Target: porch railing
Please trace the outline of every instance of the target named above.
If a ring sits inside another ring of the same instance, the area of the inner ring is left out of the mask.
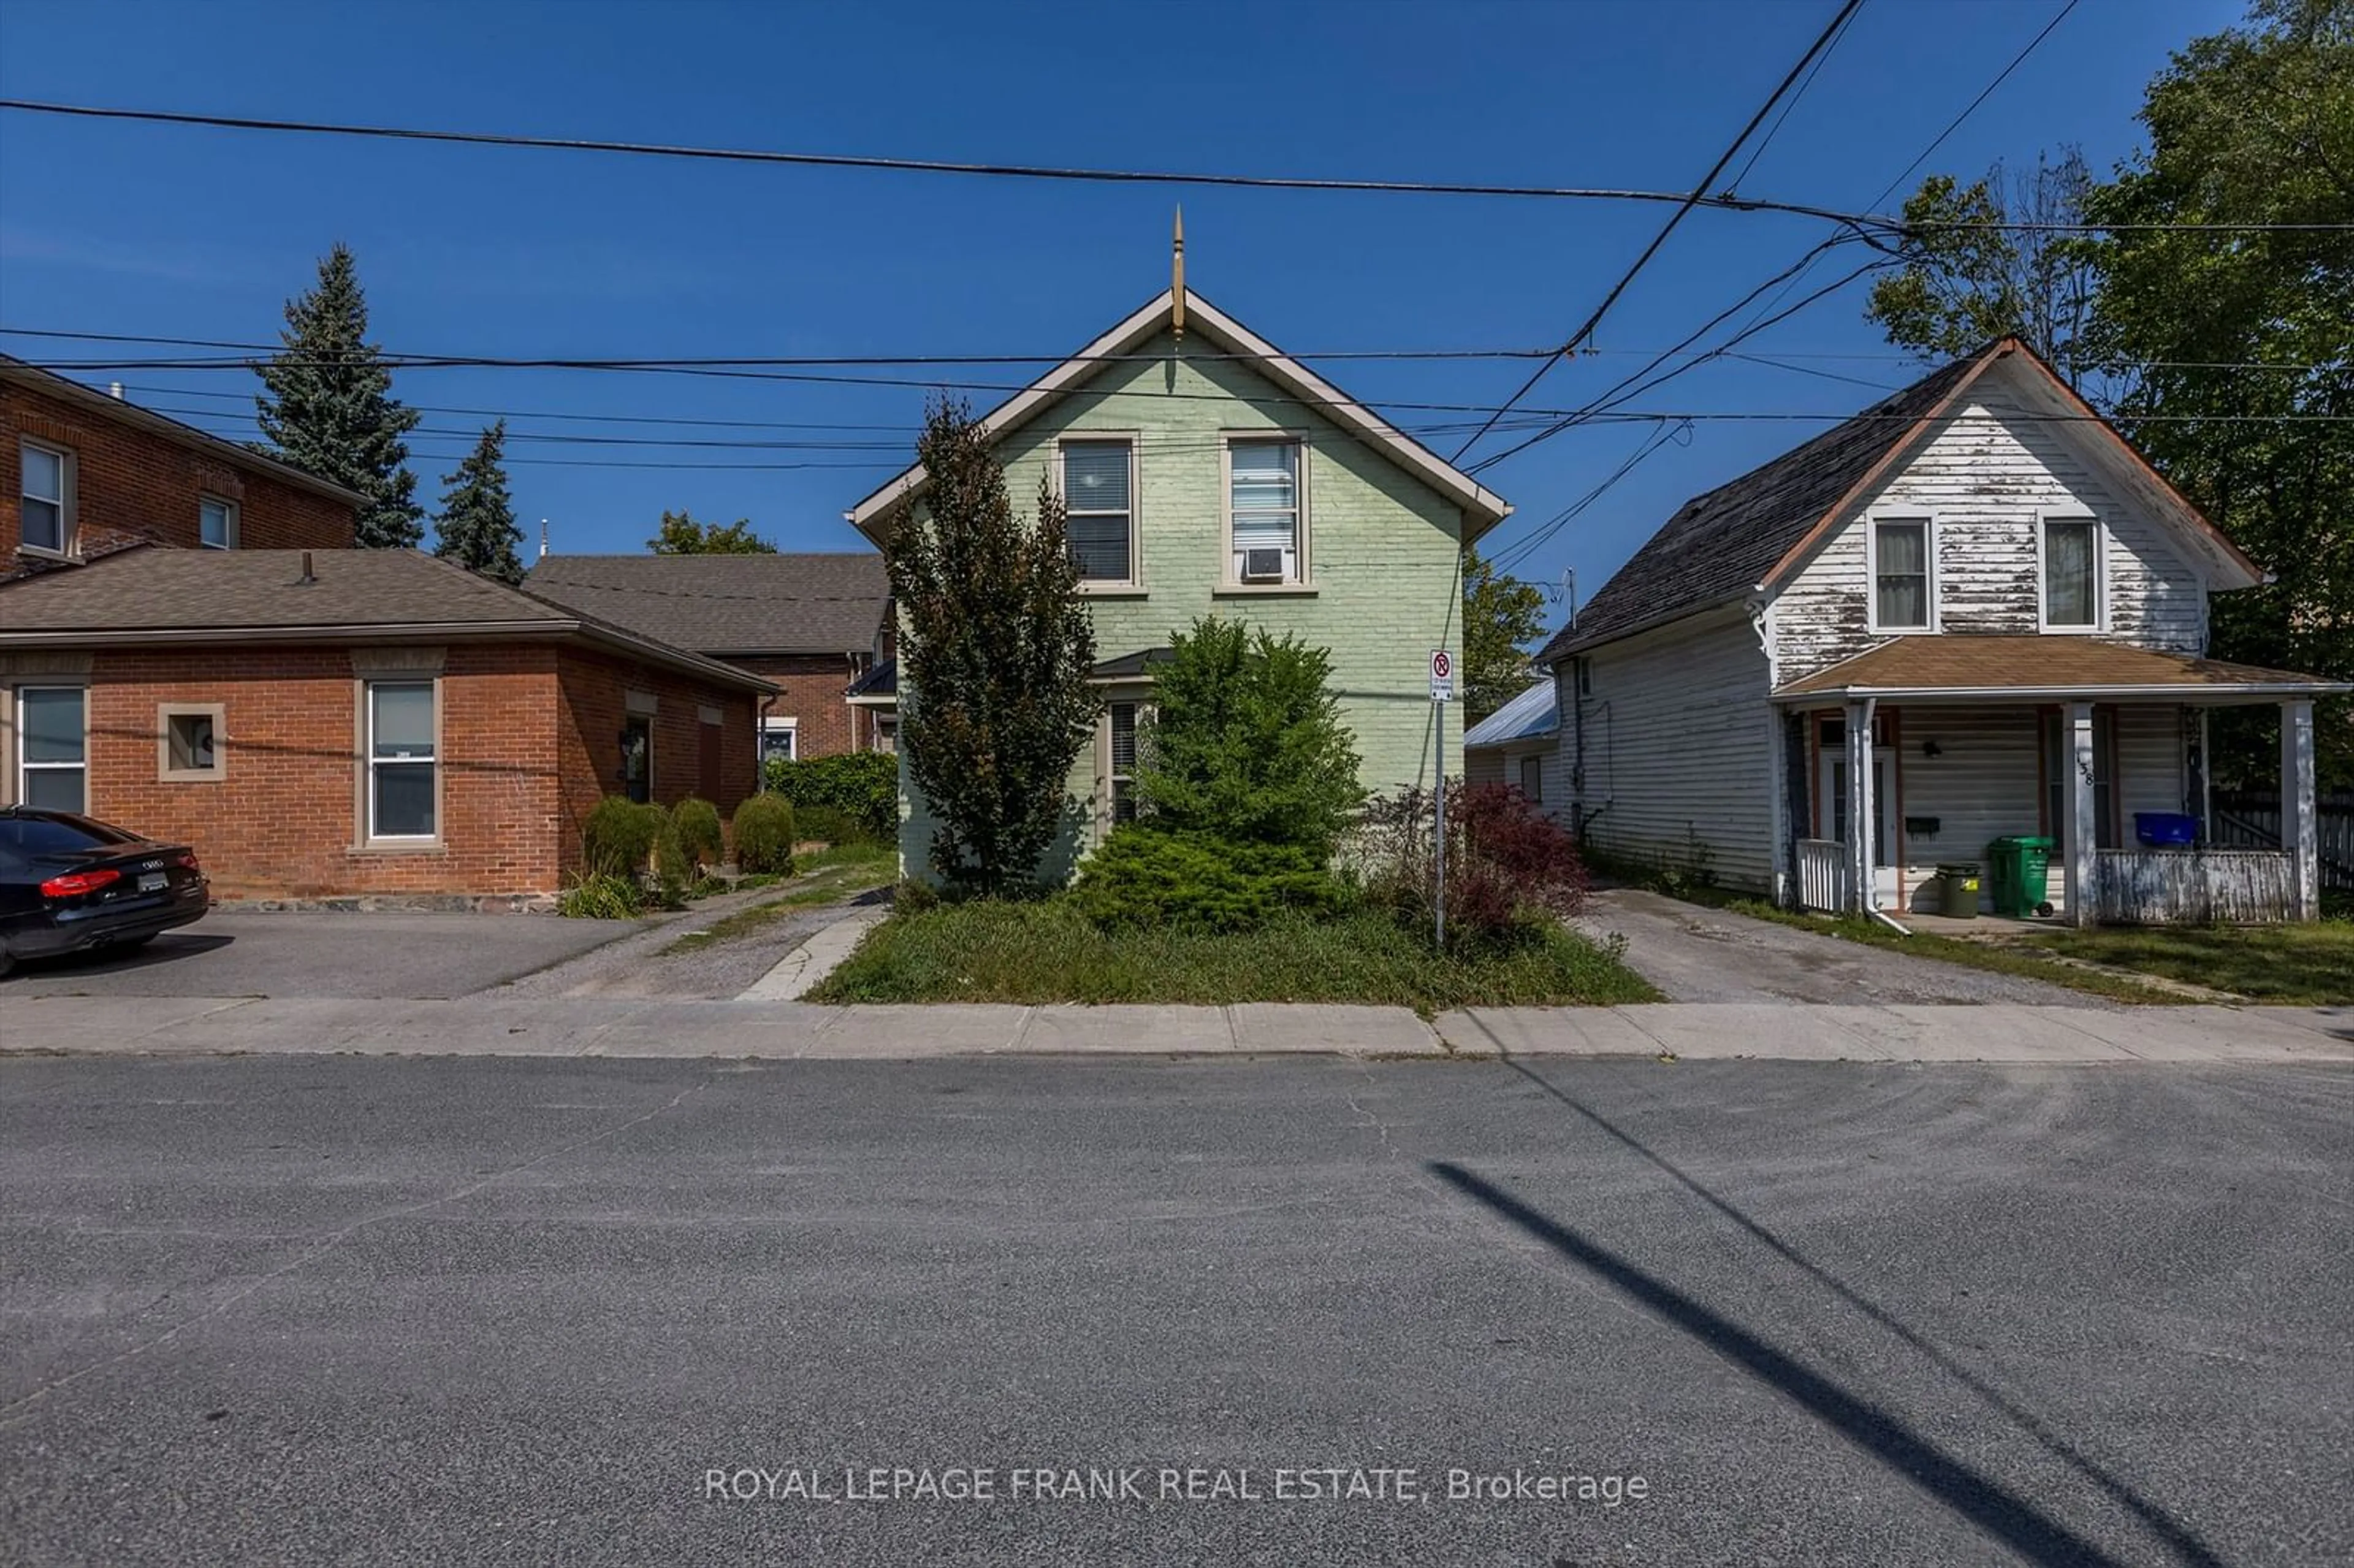
[[[2289,855],[2274,852],[2209,849],[2181,850],[2123,849],[2095,851],[2093,891],[2095,919],[2123,924],[2248,923],[2287,920],[2295,906],[2294,871]]]
[[[1837,912],[1848,908],[1849,871],[1847,846],[1837,841],[1801,839],[1797,842],[1797,869],[1801,907],[1809,910]]]
[[[2281,845],[2282,805],[2277,791],[2218,791],[2211,799],[2212,816],[2208,831],[2218,847],[2246,849],[2276,849]],[[2354,890],[2354,791],[2324,794],[2317,800],[2317,856],[2321,887],[2330,890]]]

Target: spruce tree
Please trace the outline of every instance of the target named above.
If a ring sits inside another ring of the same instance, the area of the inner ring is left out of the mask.
[[[420,418],[392,397],[379,346],[366,341],[367,311],[352,252],[339,241],[320,263],[317,287],[286,303],[283,351],[257,370],[267,390],[257,398],[258,419],[272,454],[316,476],[360,493],[368,499],[357,514],[357,544],[366,547],[415,547],[422,538],[423,510],[413,499],[415,478],[405,467],[408,450],[402,438]]]
[[[438,524],[435,554],[474,571],[510,584],[519,583],[525,574],[519,553],[522,541],[502,463],[504,424],[503,419],[484,429],[474,450],[460,463],[457,471],[445,477],[446,491]]]

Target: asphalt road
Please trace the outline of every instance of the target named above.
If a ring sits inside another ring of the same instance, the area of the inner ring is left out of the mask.
[[[951,1061],[913,1065],[323,1058],[0,1060],[0,1560],[28,1563],[2324,1563],[2354,1553],[2354,1070],[1869,1066],[1804,1064]],[[843,1467],[989,1467],[994,1500],[804,1501],[795,1485],[843,1493]],[[1413,1501],[1280,1499],[1278,1470],[1337,1466],[1416,1469]],[[1015,1500],[1015,1469],[1132,1467],[1144,1500]],[[1594,1477],[1594,1499],[1448,1500],[1448,1470],[1506,1475]]]

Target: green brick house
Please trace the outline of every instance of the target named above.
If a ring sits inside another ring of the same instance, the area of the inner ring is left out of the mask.
[[[1077,818],[1046,872],[1061,876],[1131,808],[1128,793],[1138,713],[1150,705],[1152,673],[1176,633],[1208,613],[1264,626],[1331,650],[1333,681],[1373,791],[1432,781],[1434,764],[1427,660],[1436,648],[1461,656],[1459,552],[1511,511],[1502,500],[1198,295],[1169,290],[984,418],[1018,505],[1048,473],[1068,503],[1070,534],[1093,620],[1106,709],[1070,779]],[[920,495],[927,477],[919,466],[891,479],[846,514],[878,546],[902,501]],[[922,874],[933,828],[901,765],[903,866]],[[1461,772],[1459,709],[1447,715],[1447,772]],[[856,701],[884,704],[871,681]]]

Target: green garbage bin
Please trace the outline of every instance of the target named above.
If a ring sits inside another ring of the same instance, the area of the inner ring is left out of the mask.
[[[2054,841],[2043,836],[2007,836],[1995,840],[1988,846],[1991,871],[1991,899],[1996,914],[2013,918],[2024,918],[2041,912],[2048,902],[2048,871]]]
[[[1939,863],[1935,870],[1939,887],[1939,914],[1955,917],[1974,918],[1979,914],[1980,868],[1975,863]]]

